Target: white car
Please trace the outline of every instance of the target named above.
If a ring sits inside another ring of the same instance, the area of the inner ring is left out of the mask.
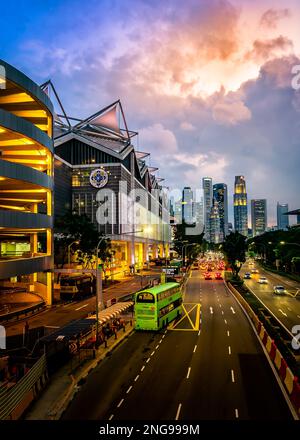
[[[268,284],[268,281],[266,277],[262,276],[261,276],[258,281],[258,283],[263,284]]]
[[[286,292],[286,288],[285,290],[284,286],[278,285],[276,286],[274,286],[274,293],[278,295],[284,295]]]

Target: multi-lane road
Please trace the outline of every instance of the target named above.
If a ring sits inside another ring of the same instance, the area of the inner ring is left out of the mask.
[[[291,334],[293,326],[300,324],[300,293],[296,297],[292,296],[300,289],[300,284],[279,275],[269,272],[258,266],[257,267],[259,274],[252,274],[249,280],[244,280],[246,285],[281,322]],[[277,285],[283,285],[286,289],[288,293],[285,295],[275,295],[273,292],[273,287]],[[252,267],[245,264],[241,270],[241,277],[243,277],[246,272],[251,272]],[[259,284],[258,280],[261,275],[266,277],[268,281],[268,284]]]
[[[234,298],[227,290],[222,281],[205,281],[200,271],[194,271],[187,284],[184,301],[185,317],[173,327],[158,333],[135,332],[116,349],[111,356],[100,363],[88,377],[64,414],[63,419],[130,420],[194,420],[217,419],[269,419],[287,420],[292,418],[289,408],[268,362],[248,320]]]

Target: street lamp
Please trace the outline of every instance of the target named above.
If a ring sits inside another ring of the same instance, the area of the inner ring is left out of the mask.
[[[75,241],[74,241],[68,245],[68,265],[70,266],[71,259],[70,254],[70,250],[72,245],[75,244],[79,244],[79,241],[77,240]]]
[[[298,243],[294,243],[282,241],[280,241],[280,244],[283,245],[292,245],[300,247],[300,244]]]
[[[187,247],[197,245],[197,243],[190,243],[183,245],[183,250],[186,246],[187,249]],[[185,265],[185,260],[184,263]]]

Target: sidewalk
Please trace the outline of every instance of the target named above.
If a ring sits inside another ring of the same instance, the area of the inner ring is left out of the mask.
[[[100,362],[134,331],[134,326],[127,323],[125,328],[125,332],[121,329],[117,334],[117,339],[113,336],[110,337],[107,342],[107,348],[102,344],[96,352],[96,358],[88,360],[74,370],[73,367],[74,362],[72,359],[56,373],[51,378],[48,385],[41,395],[39,399],[34,403],[25,416],[25,420],[58,420],[79,389],[78,383],[88,375],[92,369],[96,367]]]

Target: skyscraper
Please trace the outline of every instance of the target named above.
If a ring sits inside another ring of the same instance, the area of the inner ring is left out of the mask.
[[[220,225],[220,241],[223,241],[228,234],[228,198],[227,185],[223,183],[213,184],[213,197],[214,203],[216,203],[219,211]]]
[[[221,230],[221,225],[219,212],[218,205],[216,201],[214,201],[214,204],[211,209],[210,218],[210,242],[216,244],[220,243],[223,239],[223,234]]]
[[[288,212],[288,204],[280,204],[278,201],[277,203],[277,226],[278,230],[286,230],[289,225],[289,219],[288,215],[283,215]]]
[[[253,237],[254,237],[261,234],[265,232],[267,228],[267,203],[266,199],[254,199],[252,200],[251,201],[251,213],[252,233]]]
[[[243,235],[248,236],[248,220],[247,201],[246,184],[244,176],[235,176],[234,199],[234,226],[235,230]]]
[[[193,217],[196,224],[199,229],[198,228],[199,233],[203,232],[204,224],[204,215],[203,198],[202,198],[198,201],[194,201],[193,204]]]
[[[193,213],[193,192],[190,187],[184,187],[183,191],[182,200],[182,218],[184,222],[188,224],[192,224],[194,222]]]
[[[208,242],[210,239],[210,216],[211,212],[213,195],[212,186],[212,179],[209,177],[205,177],[202,179],[202,183],[204,198],[204,220],[205,232],[204,237]]]

